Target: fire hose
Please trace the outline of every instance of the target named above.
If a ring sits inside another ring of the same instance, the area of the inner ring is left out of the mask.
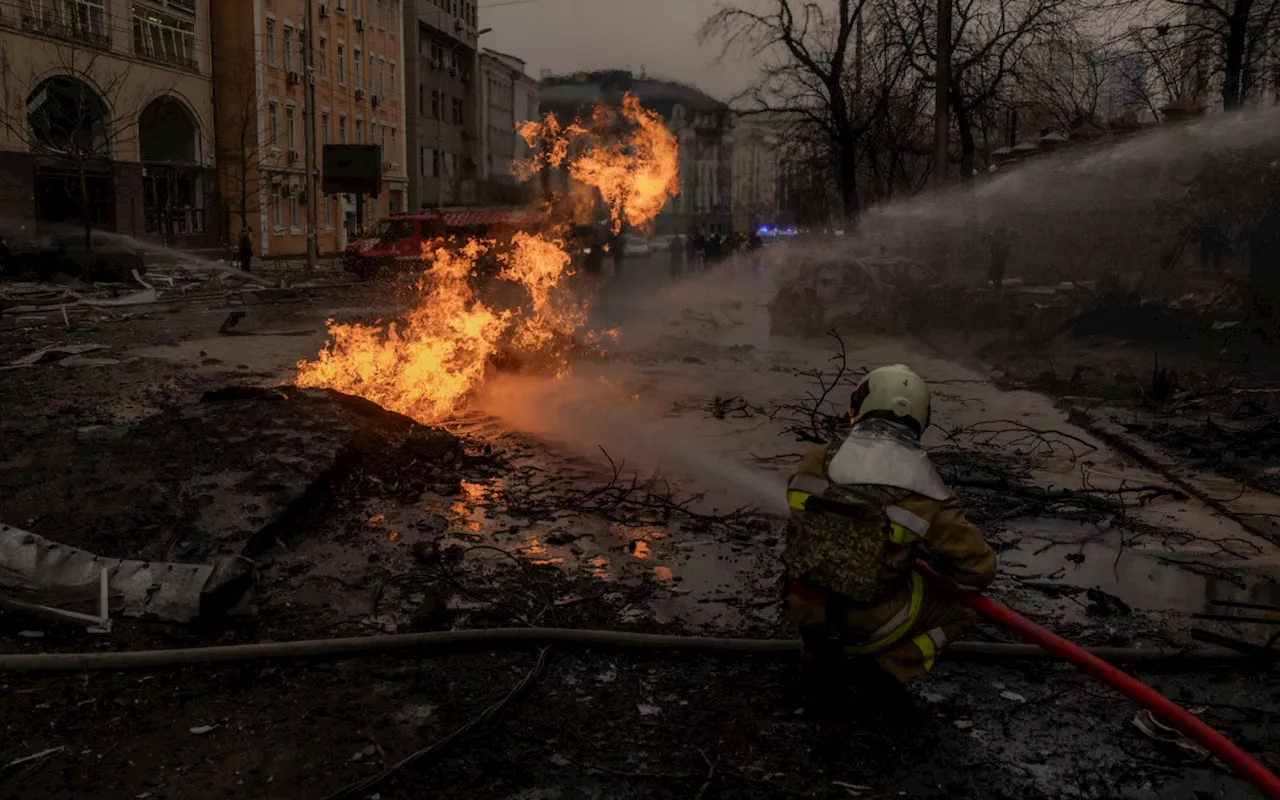
[[[784,639],[742,639],[650,634],[603,630],[543,628],[502,628],[465,630],[157,650],[96,653],[0,654],[0,672],[24,671],[33,672],[108,669],[139,669],[291,658],[356,656],[410,649],[564,644],[692,652],[782,653],[799,651],[800,641]],[[1150,687],[1102,660],[1223,660],[1243,657],[1217,648],[1189,652],[1112,648],[1089,650],[1066,641],[979,592],[963,590],[921,561],[917,571],[946,595],[1031,642],[1032,646],[983,642],[959,642],[949,646],[947,653],[966,656],[1034,657],[1041,655],[1059,658],[1138,702],[1167,724],[1192,739],[1257,788],[1268,800],[1280,800],[1280,779],[1214,729]]]
[[[980,592],[963,590],[923,562],[917,562],[917,571],[937,588],[955,601],[968,607],[1045,650],[1069,662],[1079,670],[1127,696],[1148,709],[1160,719],[1195,741],[1249,782],[1270,800],[1280,800],[1280,779],[1216,730],[1142,682],[1100,659],[1083,648],[1057,636]]]

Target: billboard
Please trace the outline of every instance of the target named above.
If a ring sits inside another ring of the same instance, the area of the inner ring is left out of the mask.
[[[377,145],[353,144],[325,144],[322,153],[322,191],[329,194],[351,193],[377,196],[381,191],[381,148]]]

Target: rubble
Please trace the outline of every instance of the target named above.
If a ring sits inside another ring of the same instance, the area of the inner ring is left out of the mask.
[[[87,599],[91,605],[97,602],[99,577],[105,582],[109,612],[135,617],[185,623],[201,619],[254,616],[257,578],[251,561],[237,556],[222,557],[211,564],[184,564],[103,558],[83,550],[68,547],[23,530],[0,524],[0,605],[5,598],[71,611]]]

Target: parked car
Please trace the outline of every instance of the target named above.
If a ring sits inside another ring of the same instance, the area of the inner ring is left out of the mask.
[[[624,239],[624,254],[629,257],[647,256],[650,251],[650,245],[645,239],[635,236],[626,236]]]

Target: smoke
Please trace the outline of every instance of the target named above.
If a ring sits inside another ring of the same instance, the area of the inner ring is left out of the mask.
[[[656,471],[682,496],[708,491],[704,505],[723,511],[748,505],[767,513],[786,514],[785,487],[780,478],[762,475],[726,457],[717,456],[704,438],[700,443],[697,429],[701,421],[661,415],[664,409],[628,392],[627,379],[580,373],[562,379],[509,375],[490,381],[477,401],[477,408],[501,420],[509,428],[522,431],[596,461],[604,461],[603,449],[615,463],[624,462],[626,469],[644,476]]]

